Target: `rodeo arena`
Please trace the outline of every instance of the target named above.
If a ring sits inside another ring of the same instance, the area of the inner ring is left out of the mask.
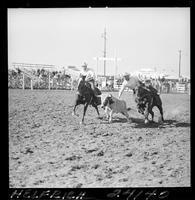
[[[190,77],[174,76],[160,72],[152,68],[141,68],[137,71],[123,74],[114,74],[110,76],[95,73],[95,90],[99,92],[94,94],[91,86],[86,84],[85,79],[78,90],[78,83],[81,66],[58,66],[47,64],[12,63],[8,70],[9,112],[9,140],[10,167],[9,175],[10,187],[27,188],[45,188],[49,187],[66,188],[127,187],[190,187]],[[125,82],[131,81],[132,77],[137,77],[138,83],[135,88],[127,87],[119,94]],[[125,76],[129,76],[126,81]],[[153,90],[148,89],[152,86]],[[145,87],[147,82],[149,86]]]

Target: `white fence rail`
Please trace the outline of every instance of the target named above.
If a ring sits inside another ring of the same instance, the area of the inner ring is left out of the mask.
[[[182,84],[180,83],[176,85],[177,92],[181,93],[185,93],[186,89],[186,88],[185,84]]]

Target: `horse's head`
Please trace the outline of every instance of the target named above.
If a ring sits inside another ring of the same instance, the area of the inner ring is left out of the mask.
[[[136,87],[135,86],[134,93],[136,96],[136,101],[139,101],[144,95],[148,93],[148,91],[141,85],[140,85]]]

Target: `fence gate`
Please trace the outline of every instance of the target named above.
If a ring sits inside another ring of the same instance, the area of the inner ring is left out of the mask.
[[[177,91],[177,92],[181,93],[185,93],[186,89],[185,84],[181,83],[177,83],[176,87]]]

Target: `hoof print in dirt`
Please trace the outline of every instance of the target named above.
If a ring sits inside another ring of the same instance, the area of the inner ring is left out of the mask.
[[[29,148],[26,148],[26,151],[22,153],[26,154],[30,153],[30,154],[34,152]]]
[[[96,155],[99,156],[103,156],[105,154],[103,153],[105,152],[101,151]]]
[[[132,153],[128,153],[124,156],[131,157],[133,154]]]
[[[81,121],[80,124],[81,125],[87,125],[85,123]]]
[[[128,180],[128,178],[123,178],[118,181],[120,182],[127,182]]]
[[[94,169],[96,169],[100,167],[100,165],[99,164],[95,164],[95,165],[91,167]]]
[[[84,185],[81,183],[80,183],[76,185],[75,188],[80,188]]]
[[[162,184],[163,182],[164,181],[159,181],[159,184]]]
[[[152,155],[157,155],[159,153],[156,151],[151,154]]]
[[[104,133],[103,136],[109,136],[111,134],[107,133]]]
[[[84,151],[87,153],[91,153],[97,151],[99,149],[89,149]]]
[[[78,160],[82,158],[83,157],[74,155],[69,157],[68,157],[64,160],[71,160],[69,161]]]

